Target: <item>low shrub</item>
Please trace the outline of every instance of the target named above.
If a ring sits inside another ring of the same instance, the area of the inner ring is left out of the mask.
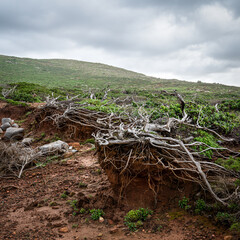
[[[148,209],[142,208],[140,208],[136,210],[130,210],[126,215],[124,218],[125,225],[129,228],[130,231],[135,231],[139,228],[143,226],[143,220],[144,222],[147,218],[149,216],[153,214],[153,211]]]
[[[91,219],[96,220],[100,219],[99,218],[104,216],[105,214],[103,210],[101,209],[91,209],[90,211],[91,215]]]
[[[179,200],[179,207],[185,210],[188,210],[192,207],[189,205],[189,198],[186,198],[184,195],[183,199]]]

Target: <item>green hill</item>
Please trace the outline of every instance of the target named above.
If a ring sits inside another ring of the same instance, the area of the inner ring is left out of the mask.
[[[141,90],[145,89],[149,91],[163,90],[171,91],[175,89],[182,93],[186,98],[193,98],[200,95],[205,100],[219,100],[240,97],[240,87],[234,87],[218,84],[196,83],[184,81],[163,79],[146,76],[142,74],[120,68],[98,63],[93,63],[74,60],[50,59],[38,59],[22,58],[0,55],[0,84],[2,85],[10,83],[23,82],[39,84],[46,87],[51,88],[78,89],[83,88],[99,88],[101,89],[109,85],[111,89],[119,90],[124,89],[137,90]]]
[[[115,88],[137,87],[156,83],[158,79],[153,78],[131,71],[103,64],[86,62],[73,60],[51,59],[36,59],[12,57],[0,55],[0,83],[9,82],[25,82],[36,83],[50,87],[60,87],[69,88],[85,86],[86,85],[90,87],[103,87],[109,85]]]

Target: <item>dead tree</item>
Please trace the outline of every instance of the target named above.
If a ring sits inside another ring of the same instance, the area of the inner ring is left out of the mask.
[[[163,172],[166,172],[174,178],[180,180],[193,182],[200,185],[202,189],[207,190],[214,199],[224,205],[228,205],[229,199],[240,202],[240,192],[238,188],[231,190],[226,187],[231,179],[235,180],[240,178],[239,173],[228,170],[208,159],[204,158],[202,154],[210,150],[214,152],[216,156],[225,157],[230,155],[239,156],[239,154],[227,148],[220,147],[214,148],[203,143],[194,141],[185,143],[182,139],[170,136],[166,136],[165,133],[170,133],[181,125],[191,128],[200,129],[208,131],[224,141],[231,141],[234,139],[229,139],[222,136],[213,130],[200,126],[198,122],[196,125],[191,124],[189,117],[185,111],[185,103],[183,97],[176,92],[172,94],[177,97],[180,102],[182,111],[182,119],[170,117],[165,124],[152,123],[149,116],[144,109],[140,107],[138,111],[139,117],[133,116],[127,112],[120,115],[100,113],[81,108],[82,107],[73,103],[70,105],[59,105],[59,109],[65,109],[60,113],[56,113],[48,118],[55,122],[56,126],[67,120],[80,125],[90,126],[96,129],[94,136],[96,144],[96,151],[100,164],[105,170],[111,169],[120,177],[122,176],[130,181],[137,176],[145,176],[149,184],[149,188],[156,193],[160,182],[153,180]],[[220,196],[214,186],[220,177],[224,183]],[[204,150],[199,150],[202,145]]]
[[[225,153],[239,155],[226,148],[214,148],[200,142],[185,143],[181,140],[176,138],[163,136],[165,131],[171,133],[172,129],[176,128],[180,125],[183,125],[211,132],[225,141],[229,141],[233,140],[221,136],[215,131],[196,125],[190,124],[188,117],[185,111],[185,102],[181,96],[176,91],[174,94],[180,101],[182,112],[182,119],[173,118],[169,118],[167,123],[163,125],[149,122],[150,117],[145,113],[143,108],[139,108],[139,119],[130,118],[124,122],[119,119],[119,125],[112,123],[110,117],[101,121],[110,127],[106,130],[97,132],[94,136],[96,141],[97,151],[100,163],[102,167],[107,169],[111,168],[113,172],[117,172],[120,176],[126,173],[125,178],[134,178],[138,175],[144,175],[148,178],[148,182],[153,182],[152,179],[163,171],[171,173],[176,179],[194,182],[200,185],[203,189],[208,191],[214,199],[224,205],[228,205],[230,199],[240,201],[240,192],[237,187],[231,194],[228,189],[222,189],[221,197],[217,194],[212,184],[214,178],[224,176],[227,182],[231,177],[239,180],[240,176],[237,173],[230,171],[208,159],[204,159],[202,156],[203,153],[210,150],[214,151],[216,155],[223,156],[225,151]],[[198,151],[200,146],[204,146],[205,150]],[[155,191],[153,187],[149,185],[149,188]],[[228,184],[225,181],[225,186]]]

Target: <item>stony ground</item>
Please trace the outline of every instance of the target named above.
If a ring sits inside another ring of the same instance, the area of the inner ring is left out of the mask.
[[[128,210],[127,206],[118,207],[112,198],[111,188],[105,175],[98,164],[91,145],[87,144],[80,149],[75,155],[69,156],[46,165],[25,172],[24,176],[20,179],[13,178],[5,179],[1,179],[0,186],[0,239],[14,239],[18,240],[23,239],[43,240],[52,239],[64,239],[68,240],[75,239],[149,239],[175,240],[210,239],[235,239],[222,229],[212,225],[205,217],[188,215],[187,213],[179,209],[169,210],[159,208],[154,210],[154,214],[144,225],[138,232],[130,233],[124,224],[124,217]],[[82,198],[88,199],[88,208],[102,208],[106,214],[102,222],[91,220],[90,214],[86,214],[73,216],[73,210],[69,203],[73,200]]]

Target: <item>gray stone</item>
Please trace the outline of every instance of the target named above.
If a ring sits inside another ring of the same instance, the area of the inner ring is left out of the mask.
[[[2,123],[1,128],[4,132],[5,131],[10,127],[11,127],[10,123],[8,122],[7,122],[3,124]]]
[[[18,128],[8,127],[6,131],[4,137],[5,140],[19,140],[23,139],[24,133],[24,129],[22,128]]]
[[[16,123],[15,123],[11,125],[13,126],[11,127],[18,128],[19,128],[19,125]]]
[[[28,146],[31,145],[34,139],[32,138],[24,138],[22,141],[23,144]]]
[[[6,123],[12,124],[10,123],[12,123],[12,119],[10,118],[2,118],[2,125]]]
[[[69,147],[67,143],[60,140],[47,144],[44,145],[39,147],[40,148],[38,149],[44,153],[53,153],[57,152],[62,153],[67,152]]]

